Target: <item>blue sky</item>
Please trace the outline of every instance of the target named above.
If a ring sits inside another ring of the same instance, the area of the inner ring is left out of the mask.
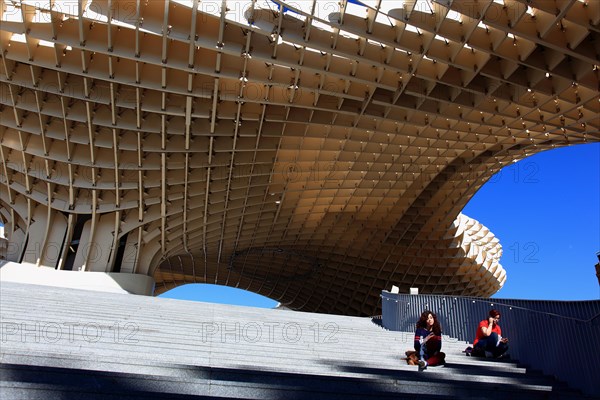
[[[506,167],[489,180],[476,194],[464,209],[463,213],[477,220],[490,229],[503,245],[503,255],[500,261],[507,273],[507,280],[503,288],[493,297],[506,298],[560,300],[583,300],[600,298],[600,290],[594,266],[598,261],[596,254],[600,249],[600,143],[560,148],[540,153]],[[273,307],[277,302],[242,290],[211,285],[188,285],[171,290],[161,296],[185,299],[264,307]]]
[[[596,254],[600,249],[600,143],[596,143],[555,149],[537,154],[505,168],[483,186],[462,211],[467,215],[478,220],[492,231],[499,239],[503,247],[502,265],[507,272],[507,283],[494,297],[507,298],[576,300],[600,298],[600,292],[594,266],[598,261]]]

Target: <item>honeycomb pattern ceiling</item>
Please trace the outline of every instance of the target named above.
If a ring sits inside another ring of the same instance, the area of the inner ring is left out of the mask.
[[[8,259],[63,269],[133,273],[154,276],[158,294],[182,283],[205,282],[239,287],[266,295],[293,309],[370,316],[378,311],[381,289],[419,287],[421,292],[488,296],[498,291],[507,276],[499,263],[500,243],[485,227],[459,212],[483,183],[501,168],[544,149],[599,141],[600,0],[509,0],[299,1],[286,3],[275,1],[75,0],[1,1],[0,214],[9,240]]]

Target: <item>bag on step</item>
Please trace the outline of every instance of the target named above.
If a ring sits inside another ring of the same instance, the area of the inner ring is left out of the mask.
[[[471,356],[472,354],[473,348],[470,346],[469,346],[462,352],[467,356]]]
[[[418,358],[416,354],[416,351],[409,350],[405,352],[407,364],[410,365],[418,365]]]

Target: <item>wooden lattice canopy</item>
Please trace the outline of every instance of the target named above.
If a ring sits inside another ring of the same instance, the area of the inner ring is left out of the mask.
[[[182,283],[205,282],[241,287],[270,297],[293,309],[362,315],[376,313],[381,289],[418,287],[420,292],[490,296],[502,286],[506,276],[498,261],[502,250],[496,238],[484,227],[459,212],[488,178],[508,164],[545,149],[599,140],[600,0],[510,0],[298,1],[282,4],[278,1],[74,0],[3,1],[1,9],[0,126],[0,210],[8,238],[8,259],[65,269],[145,274],[156,278],[157,294]]]

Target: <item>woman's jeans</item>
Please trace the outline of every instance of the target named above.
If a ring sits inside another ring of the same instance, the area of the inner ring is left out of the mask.
[[[481,351],[481,350],[492,353],[493,357],[498,357],[505,353],[508,349],[508,343],[499,342],[499,337],[496,332],[492,332],[488,337],[480,339],[475,346],[475,349]]]

